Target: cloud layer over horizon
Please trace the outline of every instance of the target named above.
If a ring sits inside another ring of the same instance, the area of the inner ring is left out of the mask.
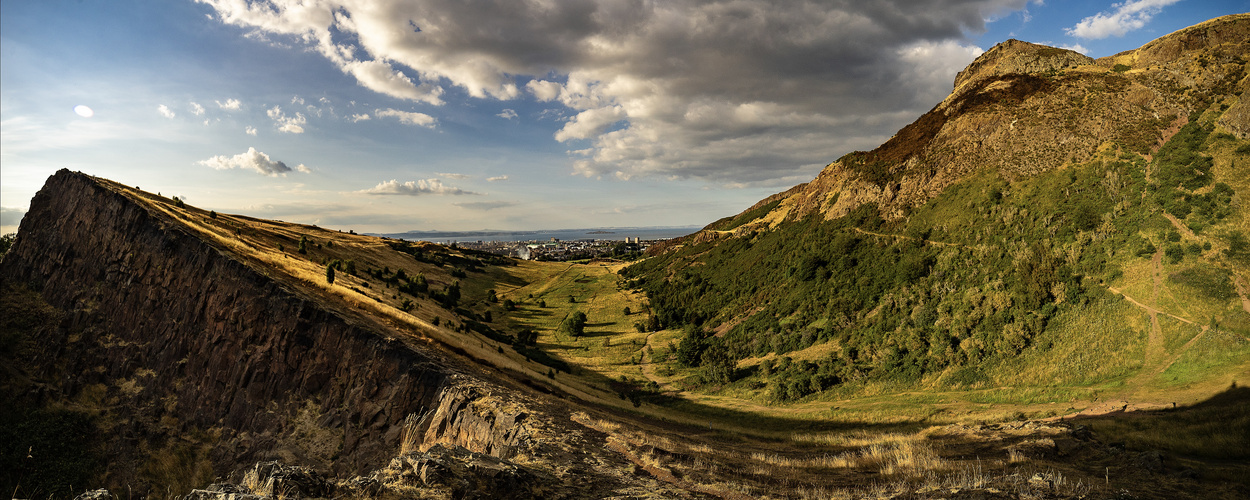
[[[372,2],[345,0],[273,1],[197,0],[212,7],[220,21],[247,29],[255,38],[306,45],[370,90],[430,108],[446,104],[452,88],[473,98],[503,100],[528,99],[564,106],[565,122],[552,138],[568,146],[575,173],[589,176],[695,178],[723,184],[759,183],[805,176],[849,150],[875,147],[904,123],[930,108],[950,91],[952,76],[982,51],[964,41],[964,33],[983,31],[986,18],[1023,8],[1028,0],[961,0],[939,3],[903,0],[862,4],[795,0],[780,4],[763,0],[725,2],[602,0],[488,0],[471,4],[450,0],[396,0]],[[403,123],[432,127],[436,120],[427,114],[386,109],[373,114],[400,118]],[[285,131],[295,132],[299,124],[274,119]]]

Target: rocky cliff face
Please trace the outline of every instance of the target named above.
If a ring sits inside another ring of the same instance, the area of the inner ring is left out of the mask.
[[[209,461],[212,470],[202,471],[190,483],[223,476],[262,459],[277,459],[336,473],[362,473],[383,466],[404,447],[422,451],[438,443],[507,459],[519,451],[535,454],[533,430],[550,425],[550,407],[492,383],[433,348],[406,345],[356,319],[331,312],[313,300],[233,258],[224,251],[190,235],[179,223],[82,174],[63,170],[54,175],[32,201],[14,246],[0,264],[0,278],[6,291],[29,287],[62,313],[60,321],[34,332],[25,371],[36,383],[28,400],[70,402],[97,415],[108,462],[106,484],[139,486],[161,472],[161,461],[175,456],[172,474],[189,472]]]
[[[972,175],[990,173],[1010,181],[1086,161],[1107,147],[1129,153],[1151,154],[1196,109],[1210,105],[1228,107],[1219,124],[1241,139],[1250,133],[1250,100],[1241,97],[1248,88],[1246,54],[1250,54],[1250,13],[1215,19],[1155,40],[1139,49],[1096,60],[1068,50],[1011,40],[992,47],[957,75],[951,95],[874,151],[852,153],[827,166],[814,180],[763,201],[757,206],[780,199],[777,209],[735,230],[739,235],[819,212],[828,219],[839,217],[866,203],[876,203],[882,218],[898,219],[941,193],[945,188]],[[690,241],[706,241],[719,235],[698,233]]]

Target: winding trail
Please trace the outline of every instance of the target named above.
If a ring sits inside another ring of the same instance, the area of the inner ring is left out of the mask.
[[[1180,233],[1181,234],[1186,237],[1192,239],[1196,238],[1196,237],[1192,230],[1173,215],[1163,210],[1163,214]]]
[[[966,246],[957,243],[945,242],[916,238],[904,235],[894,234],[880,233],[868,231],[858,227],[854,227],[853,230],[862,234],[875,236],[885,238],[892,238],[898,240],[905,240],[920,241],[927,244],[944,247],[964,247]]]
[[[1163,338],[1161,326],[1158,317],[1159,294],[1162,287],[1162,259],[1164,254],[1163,249],[1158,248],[1152,259],[1153,275],[1152,306],[1150,314],[1151,320],[1151,328],[1146,348],[1146,362],[1148,363],[1153,359],[1157,359],[1163,355]]]

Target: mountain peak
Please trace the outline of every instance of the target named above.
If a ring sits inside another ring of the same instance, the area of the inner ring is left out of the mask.
[[[1026,42],[1014,39],[1010,39],[996,45],[981,55],[957,75],[954,82],[955,93],[959,93],[959,89],[967,84],[987,78],[1011,74],[1045,73],[1094,63],[1094,59],[1074,51],[1060,48]]]

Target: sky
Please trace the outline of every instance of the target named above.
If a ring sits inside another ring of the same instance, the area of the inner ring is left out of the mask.
[[[0,2],[0,232],[12,233],[46,178],[63,167],[176,197],[206,209],[373,233],[415,230],[538,229],[597,227],[700,226],[739,212],[769,195],[812,179],[824,166],[851,151],[873,149],[949,94],[955,74],[986,49],[1009,38],[1064,47],[1098,58],[1137,47],[1159,36],[1217,16],[1250,11],[1250,0],[1127,0],[1120,2],[1037,0],[840,1],[770,0],[43,0]]]

